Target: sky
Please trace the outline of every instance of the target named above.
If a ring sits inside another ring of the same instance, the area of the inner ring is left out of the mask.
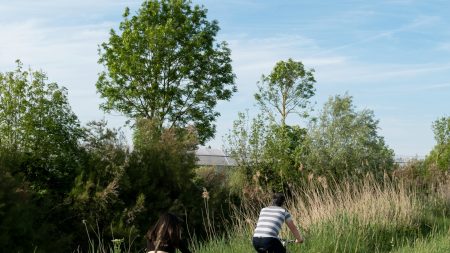
[[[315,70],[316,84],[316,94],[312,99],[317,114],[330,96],[348,94],[352,96],[357,110],[371,109],[379,121],[379,133],[398,156],[425,156],[435,145],[431,124],[440,117],[450,116],[450,28],[450,2],[435,0],[380,0],[376,1],[348,0],[333,1],[255,0],[194,0],[194,4],[203,5],[208,11],[208,20],[218,20],[220,28],[217,41],[227,41],[232,52],[233,70],[236,75],[237,92],[230,101],[219,102],[217,109],[221,114],[217,121],[217,136],[206,145],[221,149],[224,136],[232,126],[238,112],[249,109],[251,114],[256,112],[253,97],[262,74],[268,74],[277,61],[292,58]],[[143,1],[121,0],[0,0],[0,72],[15,70],[15,59],[20,59],[25,66],[42,70],[47,73],[49,80],[67,88],[69,100],[73,110],[83,124],[93,120],[106,119],[111,127],[121,127],[130,141],[131,132],[124,124],[126,118],[117,113],[106,114],[98,108],[102,101],[94,86],[103,66],[98,64],[98,45],[108,40],[110,28],[117,29],[126,6],[130,7],[132,14],[137,11]]]

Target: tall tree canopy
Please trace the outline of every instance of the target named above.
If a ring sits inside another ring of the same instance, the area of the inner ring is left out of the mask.
[[[290,113],[295,113],[302,116],[306,116],[304,110],[307,106],[309,102],[308,99],[312,97],[315,93],[314,83],[316,82],[313,75],[314,69],[306,70],[303,63],[289,59],[286,61],[281,61],[277,62],[271,73],[267,76],[263,75],[261,81],[258,85],[258,91],[255,95],[255,99],[262,109],[275,110],[281,117],[281,124],[284,125],[287,117]]]
[[[207,21],[207,9],[196,5],[192,7],[190,1],[182,0],[150,0],[144,2],[135,16],[130,17],[130,10],[126,9],[119,27],[120,33],[111,29],[109,41],[102,44],[99,53],[100,57],[99,62],[106,67],[106,71],[101,72],[96,86],[101,96],[107,100],[100,106],[106,111],[118,111],[132,118],[145,118],[160,121],[160,126],[165,128],[195,126],[201,143],[214,136],[215,130],[214,120],[218,117],[219,113],[214,110],[218,100],[229,100],[236,89],[234,82],[235,76],[232,71],[230,51],[225,42],[216,43],[215,37],[219,30],[218,21]]]

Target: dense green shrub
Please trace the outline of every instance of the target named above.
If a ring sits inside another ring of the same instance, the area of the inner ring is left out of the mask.
[[[433,122],[433,131],[435,136],[436,144],[433,149],[427,157],[425,161],[427,167],[434,167],[440,170],[445,171],[450,171],[450,117],[443,117]]]
[[[16,70],[0,74],[0,164],[2,189],[0,202],[2,219],[2,238],[0,246],[14,252],[42,252],[71,250],[75,235],[73,231],[73,215],[67,207],[65,200],[81,164],[80,148],[78,142],[83,133],[76,115],[72,111],[68,101],[66,89],[47,81],[47,77],[43,71],[24,70],[20,61],[18,61]],[[48,243],[48,238],[53,238],[52,243]]]
[[[330,176],[336,179],[340,179],[349,177],[356,178],[360,178],[368,173],[375,175],[378,179],[382,179],[385,172],[390,172],[393,168],[393,162],[394,152],[385,144],[384,139],[378,132],[378,122],[375,118],[373,111],[369,110],[356,111],[352,97],[348,95],[340,96],[338,95],[329,99],[325,104],[320,114],[316,120],[312,121],[307,135],[305,149],[300,159],[305,166],[308,172],[321,176]]]

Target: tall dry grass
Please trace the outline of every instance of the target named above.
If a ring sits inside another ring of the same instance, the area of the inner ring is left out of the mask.
[[[394,181],[387,179],[381,184],[368,175],[364,180],[357,182],[346,181],[341,183],[331,182],[327,182],[322,179],[317,183],[310,183],[307,187],[295,189],[291,192],[286,204],[286,209],[290,211],[296,222],[302,229],[307,230],[311,227],[311,225],[333,220],[336,216],[344,214],[358,219],[361,225],[369,225],[375,223],[381,225],[397,223],[400,224],[411,224],[416,216],[421,212],[423,206],[417,197],[417,193],[415,189],[409,189],[400,181]],[[253,229],[261,207],[269,205],[271,196],[271,193],[261,192],[259,196],[244,200],[241,206],[235,208],[234,217],[234,227],[245,231]],[[440,195],[449,194],[449,188],[440,188]]]
[[[294,250],[300,249],[304,252],[387,252],[405,247],[413,247],[416,240],[424,241],[434,237],[439,238],[448,234],[450,223],[448,215],[450,208],[450,182],[448,178],[433,185],[433,189],[425,194],[421,190],[402,180],[385,178],[384,182],[378,182],[371,175],[358,182],[349,181],[338,183],[333,181],[329,182],[322,178],[304,187],[292,191],[286,205],[300,229],[306,237],[306,245],[294,246]],[[233,217],[227,220],[230,224],[226,236],[213,235],[209,238],[219,238],[197,247],[197,252],[251,252],[252,248],[250,239],[257,220],[260,208],[270,203],[271,193],[261,192],[251,198],[243,198],[242,204],[234,208]],[[285,225],[280,236],[286,238],[292,238]],[[431,245],[437,247],[443,245]]]
[[[389,182],[382,184],[376,182],[372,177],[369,177],[360,184],[358,183],[345,182],[341,184],[336,184],[331,187],[317,187],[308,189],[301,192],[294,192],[292,200],[288,204],[288,209],[297,220],[301,227],[308,229],[311,225],[332,219],[338,214],[345,214],[357,218],[361,225],[377,224],[384,225],[394,222],[402,224],[410,224],[421,210],[421,206],[416,196],[416,190],[407,190],[402,183],[396,184]]]

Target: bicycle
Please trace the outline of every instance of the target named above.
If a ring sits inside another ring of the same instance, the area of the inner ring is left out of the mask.
[[[289,239],[284,239],[280,238],[280,240],[283,246],[286,250],[286,253],[289,253],[287,246],[290,244],[293,244],[297,241]]]

